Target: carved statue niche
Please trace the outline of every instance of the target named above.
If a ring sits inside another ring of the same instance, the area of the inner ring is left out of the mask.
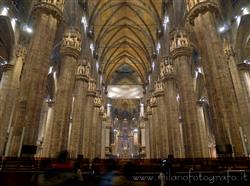
[[[81,65],[79,66],[78,66],[77,70],[77,74],[81,75],[85,75],[85,67]]]
[[[154,96],[150,98],[150,105],[152,106],[156,104],[157,100],[155,96]]]
[[[165,68],[166,68],[166,74],[171,74],[174,70],[173,66],[171,64],[167,64]]]
[[[160,77],[163,77],[165,74],[165,66],[164,62],[161,62],[160,67]]]

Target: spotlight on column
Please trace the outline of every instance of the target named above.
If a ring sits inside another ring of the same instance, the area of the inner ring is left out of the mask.
[[[81,20],[81,22],[83,25],[85,32],[87,30],[88,26],[88,24],[86,16],[83,16]]]
[[[163,25],[165,31],[167,27],[167,25],[169,22],[169,17],[168,16],[164,16]]]
[[[219,26],[219,32],[222,33],[226,31],[226,30],[225,26],[221,26],[220,28]]]
[[[30,26],[26,24],[22,26],[22,30],[28,33],[28,34],[32,34],[33,32],[32,26],[31,28]]]
[[[159,43],[158,41],[157,46],[156,51],[157,49],[157,54],[159,54],[161,47],[160,41]]]

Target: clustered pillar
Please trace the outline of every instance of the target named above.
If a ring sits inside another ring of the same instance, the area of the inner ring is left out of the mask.
[[[171,32],[170,51],[171,56],[173,59],[173,64],[176,70],[176,75],[178,86],[180,93],[180,104],[182,109],[183,125],[184,138],[185,150],[185,157],[203,157],[201,141],[201,138],[199,134],[199,128],[198,115],[196,105],[196,101],[191,70],[191,59],[192,49],[189,41],[185,31],[181,30]]]
[[[177,97],[176,71],[173,66],[167,58],[166,58],[161,62],[160,67],[160,74],[163,84],[164,97],[165,111],[165,117],[166,119],[164,124],[167,129],[168,127],[168,132],[165,134],[168,136],[169,146],[169,154],[172,154],[174,157],[179,158],[183,158],[184,156],[184,150],[181,131],[179,121]]]
[[[60,151],[67,150],[68,138],[69,131],[70,117],[72,106],[72,97],[74,88],[75,78],[75,73],[77,66],[77,61],[80,54],[81,48],[81,36],[79,30],[76,28],[70,28],[65,31],[61,48],[60,52],[62,57],[61,61],[61,65],[59,77],[58,82],[58,88],[56,94],[54,110],[54,116],[52,130],[53,135],[52,136],[50,151],[51,156],[55,158]]]
[[[34,29],[35,31],[31,39],[26,59],[21,81],[19,95],[17,99],[13,122],[13,132],[11,138],[10,146],[10,150],[7,155],[10,156],[19,156],[20,154],[22,145],[36,146],[37,142],[40,114],[44,98],[46,88],[46,84],[48,69],[50,62],[50,57],[54,42],[56,32],[58,24],[62,18],[63,13],[64,1],[60,0],[56,2],[46,1],[48,0],[44,0],[38,2],[33,9],[33,15],[36,19],[34,25]]]
[[[72,123],[69,147],[69,154],[71,158],[75,158],[79,155],[84,155],[82,154],[83,144],[83,138],[84,122],[84,114],[86,107],[86,100],[88,88],[88,83],[90,74],[90,66],[89,62],[85,59],[80,60],[80,64],[77,68],[76,72],[75,83],[74,103],[73,110]]]
[[[233,82],[230,76],[230,71],[227,62],[226,56],[223,51],[223,44],[216,25],[216,17],[219,12],[218,0],[206,0],[202,1],[188,0],[186,1],[188,12],[188,20],[197,38],[199,48],[202,59],[202,65],[204,69],[205,77],[209,100],[211,103],[212,109],[214,130],[217,147],[217,153],[222,154],[232,154],[235,156],[244,156],[243,144],[241,139],[240,130],[240,114],[235,90],[233,86]]]
[[[0,94],[0,122],[1,120],[0,129],[0,155],[3,155],[5,147],[7,140],[6,136],[9,132],[10,126],[12,120],[15,102],[17,96],[19,86],[19,82],[21,74],[21,72],[25,58],[26,54],[26,50],[24,46],[18,45],[15,51],[15,56],[12,61],[14,65],[10,64],[6,64],[3,69],[6,71],[3,74],[1,83],[0,88],[1,89]],[[6,84],[3,83],[6,82]]]

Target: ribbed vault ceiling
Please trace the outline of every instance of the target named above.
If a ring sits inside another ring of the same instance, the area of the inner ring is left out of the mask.
[[[93,40],[95,45],[95,51],[98,53],[101,70],[107,82],[109,81],[113,73],[124,64],[128,65],[140,77],[142,82],[146,82],[148,72],[151,70],[151,59],[156,50],[157,42],[157,29],[159,28],[162,2],[161,0],[91,0],[89,3],[89,13],[90,11],[89,23],[94,32]]]

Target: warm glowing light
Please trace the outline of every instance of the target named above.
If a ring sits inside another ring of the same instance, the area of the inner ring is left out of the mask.
[[[138,129],[136,128],[132,131],[137,132],[138,132]]]
[[[131,99],[139,99],[143,97],[143,89],[141,85],[108,85],[107,89],[108,93],[108,97],[111,98]]]

